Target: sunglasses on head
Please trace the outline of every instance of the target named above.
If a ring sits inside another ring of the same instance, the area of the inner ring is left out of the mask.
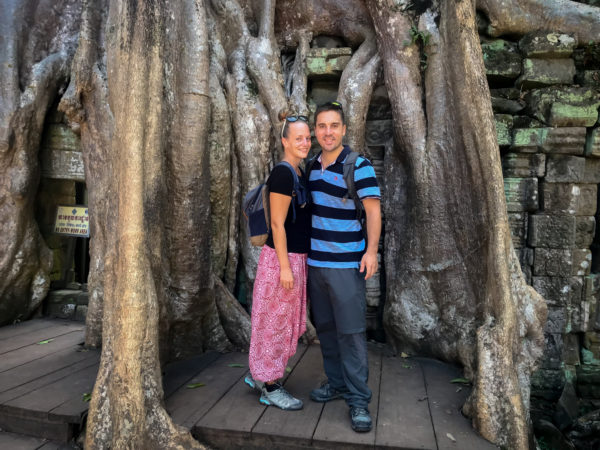
[[[336,101],[332,101],[334,102],[329,102],[328,105],[335,107],[338,109],[342,110],[343,109],[341,103],[340,103]]]
[[[286,123],[293,123],[299,120],[304,122],[308,124],[309,120],[307,116],[303,115],[291,115],[293,116],[289,116],[284,119],[282,128],[281,132],[282,138],[285,129]]]

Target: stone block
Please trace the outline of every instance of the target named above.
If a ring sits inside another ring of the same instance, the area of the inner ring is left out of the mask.
[[[563,343],[562,360],[564,364],[571,365],[575,366],[580,364],[580,355],[579,335],[571,333],[563,335]]]
[[[600,183],[600,159],[594,158],[586,158],[584,170],[583,181],[585,183],[593,183],[597,184]]]
[[[53,303],[48,305],[46,312],[47,316],[55,318],[67,319],[71,319],[74,317],[76,306],[74,303]]]
[[[585,87],[566,87],[558,88],[554,86],[553,87],[531,90],[526,97],[527,106],[526,111],[535,118],[553,127],[589,127],[594,125],[598,118],[598,108],[600,105],[600,93],[593,89]]]
[[[79,321],[85,322],[87,313],[88,307],[87,305],[78,305],[76,308],[75,314],[74,316],[74,320]]]
[[[372,120],[370,121],[366,121],[365,126],[365,142],[367,146],[385,146],[389,141],[393,140],[393,120]]]
[[[583,281],[581,277],[560,277],[534,276],[532,279],[532,285],[535,290],[542,295],[550,307],[561,308],[567,307],[573,305],[577,305],[581,302],[583,286]],[[552,331],[555,332],[563,332],[561,331]]]
[[[540,121],[529,116],[523,115],[513,116],[513,125],[515,129],[520,128],[518,129],[535,128],[543,128],[544,124]]]
[[[548,155],[546,162],[546,173],[545,180],[549,182],[580,183],[584,182],[586,158],[568,155]]]
[[[591,87],[596,89],[600,89],[600,70],[585,70],[576,76],[577,83],[583,86]]]
[[[531,211],[536,211],[538,208],[538,178],[504,178],[504,187],[508,212]]]
[[[576,218],[575,241],[575,248],[589,248],[592,244],[595,233],[595,228],[596,224],[594,216],[580,216]]]
[[[500,39],[481,42],[481,46],[483,54],[484,63],[488,80],[493,81],[501,81],[514,79],[518,77],[521,71],[521,57],[516,44]]]
[[[580,397],[587,398],[600,399],[600,366],[582,365],[577,368],[577,392]]]
[[[539,285],[540,279],[544,280],[548,277],[570,277],[572,273],[573,256],[571,249],[559,249],[537,248],[534,251],[534,262],[533,266],[534,282],[534,287],[536,287],[536,281]]]
[[[570,58],[566,59],[549,59],[527,58],[523,60],[522,73],[515,84],[525,89],[561,84],[573,84],[573,80],[576,72],[574,61]]]
[[[76,301],[78,305],[88,305],[89,299],[89,292],[85,291],[79,292],[76,297]]]
[[[51,124],[46,127],[44,133],[42,140],[42,149],[73,151],[76,152],[81,152],[81,146],[80,137],[71,130],[67,125],[60,123],[56,124]]]
[[[577,417],[579,408],[577,394],[572,382],[568,381],[565,385],[558,402],[557,401],[556,411],[554,415],[553,422],[557,425],[560,430],[564,430],[570,426]]]
[[[306,69],[308,77],[336,77],[340,76],[343,70],[351,58],[352,54],[351,48],[311,48],[308,52],[306,60]]]
[[[544,328],[544,333],[565,333],[570,331],[567,328],[569,320],[568,312],[566,307],[548,307],[548,316],[547,321]]]
[[[597,207],[597,184],[591,184],[553,183],[542,183],[540,190],[541,208],[546,212],[560,214],[585,215],[594,215]]]
[[[544,128],[541,137],[540,147],[543,152],[548,153],[562,154],[583,155],[585,149],[586,137],[586,127],[561,127],[559,128]]]
[[[537,31],[526,35],[519,41],[519,48],[523,54],[528,57],[559,58],[568,58],[572,54],[578,43],[575,35],[553,32],[549,33],[544,31]]]
[[[540,149],[544,131],[544,128],[515,128],[513,130],[512,143],[510,149],[515,152],[528,153],[535,153]]]
[[[502,162],[503,176],[509,178],[543,177],[545,173],[546,155],[538,153],[533,154],[507,153],[502,158]]]
[[[584,276],[589,274],[591,268],[592,254],[589,249],[573,249],[572,252],[573,259],[572,260],[572,276]]]
[[[576,220],[575,216],[534,215],[530,215],[529,219],[528,234],[528,244],[532,247],[559,248],[573,248],[575,242]]]
[[[600,128],[595,128],[587,133],[586,142],[584,153],[585,156],[590,157],[600,158]]]
[[[375,87],[371,96],[371,100],[369,104],[367,115],[367,121],[376,120],[392,120],[392,115],[391,106],[385,85],[380,85]]]
[[[524,247],[526,244],[528,224],[528,214],[524,212],[518,213],[508,213],[508,218],[509,226],[514,247],[519,248]]]
[[[494,114],[498,142],[498,145],[502,147],[511,145],[512,139],[512,132],[513,116],[506,114]]]
[[[71,180],[85,182],[85,177],[82,153],[77,151],[54,150],[44,149],[41,155],[41,168],[42,176],[47,178]]]
[[[76,290],[64,289],[59,289],[61,290],[56,290],[48,292],[47,301],[50,304],[62,304],[71,303],[76,304],[77,295],[80,293]]]
[[[556,401],[560,396],[566,381],[565,375],[562,370],[545,368],[542,368],[532,373],[531,382],[531,395],[540,398]]]

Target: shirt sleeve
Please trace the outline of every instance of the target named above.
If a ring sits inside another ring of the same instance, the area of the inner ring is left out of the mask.
[[[381,198],[381,193],[376,178],[374,169],[369,160],[359,157],[357,160],[357,165],[355,168],[354,176],[356,192],[358,196],[361,200],[367,198]]]
[[[288,196],[292,196],[294,184],[294,179],[292,174],[289,168],[284,166],[276,166],[272,171],[269,178],[268,183],[269,188],[270,192],[274,192]]]

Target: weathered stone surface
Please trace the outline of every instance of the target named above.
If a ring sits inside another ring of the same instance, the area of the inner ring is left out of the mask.
[[[528,225],[528,214],[524,212],[518,213],[508,213],[508,220],[512,238],[513,244],[515,248],[520,248],[525,246],[526,244]]]
[[[521,115],[517,116],[514,116],[513,121],[514,128],[523,128],[521,129],[530,128],[543,128],[544,124],[540,121],[529,116],[525,115]]]
[[[78,305],[75,311],[74,320],[79,321],[85,322],[88,306],[86,305]]]
[[[370,121],[366,121],[365,128],[365,142],[367,146],[383,146],[391,140],[393,139],[393,120],[372,120]]]
[[[595,217],[593,216],[580,216],[576,218],[575,246],[577,248],[589,248],[592,243],[594,237],[596,224]]]
[[[578,404],[577,393],[571,381],[567,381],[564,387],[556,407],[556,411],[554,417],[554,422],[558,427],[559,429],[563,430],[570,426],[577,417],[578,415]]]
[[[78,151],[52,150],[43,150],[41,157],[41,168],[43,177],[58,179],[64,179],[85,182],[85,177],[82,153]]]
[[[538,209],[538,178],[504,178],[504,187],[507,205],[507,211],[511,212],[526,211],[534,211]]]
[[[573,248],[575,241],[576,220],[574,216],[535,215],[530,215],[529,220],[528,244],[532,247],[561,248]],[[584,248],[588,246],[578,247]]]
[[[571,306],[571,314],[570,327],[569,332],[576,333],[583,333],[591,330],[590,313],[590,302],[582,300],[577,304]]]
[[[584,154],[586,156],[596,157],[600,157],[600,128],[596,128],[587,133],[585,149]]]
[[[545,180],[549,182],[581,183],[584,182],[585,172],[586,158],[567,155],[548,155],[546,162],[546,175]]]
[[[532,386],[532,396],[533,396],[553,401],[557,401],[561,394],[566,381],[565,376],[562,370],[552,369],[539,369],[532,374],[531,382]]]
[[[548,307],[548,318],[544,330],[545,333],[565,333],[570,331],[567,328],[569,320],[568,313],[565,307]]]
[[[575,450],[574,445],[568,441],[557,427],[555,427],[553,423],[547,420],[535,420],[534,427],[535,436],[538,441],[538,448],[543,448],[539,445],[540,441],[544,443],[546,447],[555,450]]]
[[[571,59],[549,59],[527,58],[523,60],[522,69],[522,74],[516,82],[517,86],[527,89],[558,84],[573,84],[573,79],[576,72],[574,61]]]
[[[546,155],[538,153],[533,154],[513,153],[507,153],[502,158],[502,168],[504,177],[508,177],[513,178],[518,177],[522,178],[533,177],[543,177],[545,173]]]
[[[563,343],[562,362],[567,365],[576,366],[580,364],[579,349],[579,336],[573,333],[569,333],[564,335]]]
[[[594,158],[586,158],[584,171],[583,182],[586,183],[600,183],[600,159]]]
[[[565,87],[558,89],[554,87],[539,89],[534,89],[527,94],[526,99],[528,105],[527,111],[537,119],[551,126],[564,127],[586,127],[593,126],[596,122],[598,118],[598,106],[600,106],[600,93],[593,89],[584,87]]]
[[[576,80],[580,85],[585,86],[592,87],[600,90],[600,70],[585,70],[579,74],[576,78]]]
[[[548,305],[552,307],[564,307],[581,303],[583,282],[581,277],[557,277],[535,276],[532,279],[532,284],[535,290],[541,294],[545,299]]]
[[[521,72],[521,57],[516,44],[500,39],[486,41],[481,43],[487,78],[491,81],[506,80],[511,80],[518,77]]]
[[[572,251],[569,249],[558,249],[536,248],[534,251],[534,255],[533,274],[535,275],[534,280],[534,287],[538,292],[542,293],[536,286],[536,282],[540,284],[540,277],[544,277],[543,280],[547,277],[570,277],[572,272],[573,258]],[[547,300],[549,299],[543,294]]]
[[[574,423],[572,428],[567,432],[567,436],[574,444],[578,450],[597,450],[600,446],[600,408],[578,418]]]
[[[42,149],[61,150],[81,152],[81,144],[80,137],[71,130],[67,125],[60,123],[56,124],[49,124],[45,129],[42,139]]]
[[[584,276],[590,273],[591,266],[592,254],[589,249],[573,249],[572,252],[573,257],[572,272],[572,276]]]
[[[541,208],[546,212],[579,215],[594,215],[597,207],[597,184],[591,184],[553,183],[542,183],[540,190],[541,204]]]
[[[578,394],[582,397],[589,398],[600,399],[600,366],[595,366],[582,365],[577,368],[577,388]]]
[[[540,148],[546,153],[581,155],[584,153],[586,138],[586,128],[582,127],[561,127],[557,128],[544,128],[541,137]]]
[[[515,128],[513,131],[513,137],[511,147],[510,147],[512,151],[526,153],[536,153],[540,148],[544,131],[544,128]]]
[[[569,34],[539,31],[528,34],[519,40],[519,48],[523,54],[529,57],[562,58],[568,58],[577,46],[577,41],[576,36]]]
[[[347,47],[345,48],[311,48],[307,54],[306,65],[307,74],[309,77],[320,76],[340,76],[343,70],[349,61],[352,55],[352,49]]]
[[[72,303],[52,303],[47,306],[46,315],[49,317],[65,319],[71,319],[74,317],[76,306],[76,304]]]
[[[373,91],[367,114],[367,121],[376,120],[392,120],[392,115],[391,106],[388,94],[385,85],[378,85]]]
[[[506,114],[494,114],[495,121],[498,143],[499,146],[507,146],[511,145],[512,139],[512,132],[513,116]]]

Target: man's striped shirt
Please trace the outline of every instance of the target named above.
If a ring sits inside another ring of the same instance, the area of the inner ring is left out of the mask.
[[[317,267],[336,268],[359,268],[361,259],[365,250],[365,243],[360,224],[356,217],[356,211],[354,201],[350,198],[344,202],[343,198],[347,193],[347,188],[343,178],[343,164],[351,149],[346,145],[335,162],[323,170],[321,165],[320,158],[314,162],[309,178],[309,188],[312,198],[312,213],[311,246],[308,259],[308,265]],[[380,198],[380,192],[372,165],[365,157],[358,156],[356,163],[354,175],[356,192],[360,199],[371,198]]]

